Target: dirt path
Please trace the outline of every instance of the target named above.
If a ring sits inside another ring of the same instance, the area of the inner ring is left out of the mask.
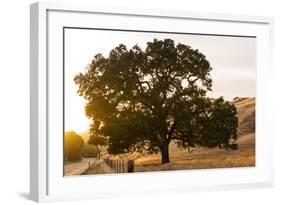
[[[91,165],[92,164],[94,163],[96,159],[94,158],[83,158],[81,161],[72,163],[66,163],[64,166],[64,175],[69,176],[76,175],[80,175],[84,172],[89,168],[89,161]]]

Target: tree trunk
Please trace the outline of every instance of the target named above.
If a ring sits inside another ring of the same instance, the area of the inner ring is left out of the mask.
[[[166,142],[162,145],[161,150],[162,160],[162,164],[168,163],[170,162],[169,155],[169,144],[170,143]]]

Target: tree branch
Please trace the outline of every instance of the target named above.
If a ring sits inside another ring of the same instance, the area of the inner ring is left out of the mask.
[[[199,80],[199,77],[197,77],[197,78],[191,81],[188,82],[192,85],[198,80]]]
[[[170,129],[168,133],[168,140],[171,141],[173,133],[174,132],[176,128],[176,124],[174,122]]]
[[[175,88],[176,88],[176,89],[180,94],[182,91],[183,90],[172,81],[168,82]]]
[[[152,111],[153,111],[153,110],[152,106],[151,106],[144,101],[143,98],[145,98],[145,96],[144,92],[142,88],[142,86],[140,86],[141,92],[139,89],[137,85],[136,88],[136,89],[138,93],[141,97],[142,99],[140,101],[142,104]]]
[[[153,90],[152,89],[148,81],[140,81],[141,86],[143,84],[149,85],[148,86],[149,90]]]
[[[173,136],[170,138],[176,140],[181,140],[182,142],[182,138],[181,137]]]

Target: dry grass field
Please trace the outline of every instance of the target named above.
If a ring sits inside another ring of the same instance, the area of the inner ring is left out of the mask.
[[[225,150],[216,148],[214,149],[198,148],[190,153],[186,150],[179,149],[174,143],[171,143],[170,148],[170,158],[171,162],[167,164],[161,165],[160,156],[159,154],[155,155],[140,155],[135,158],[135,171],[148,171],[171,170],[199,169],[213,168],[232,167],[246,167],[255,165],[255,133],[250,134],[242,135],[239,141],[239,149],[235,151],[229,150]]]
[[[160,161],[161,159],[160,154],[148,155],[135,153],[127,157],[135,160],[135,171],[138,172],[146,171],[175,170],[198,169],[214,168],[231,167],[244,167],[255,166],[255,98],[246,98],[244,99],[238,99],[234,102],[236,106],[238,113],[239,126],[238,127],[238,150],[227,150],[215,148],[215,149],[202,148],[198,148],[194,149],[191,153],[187,150],[182,149],[178,148],[176,144],[172,142],[169,147],[170,151],[170,163],[162,165]]]

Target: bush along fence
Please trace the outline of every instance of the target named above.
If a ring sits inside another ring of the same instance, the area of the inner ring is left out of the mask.
[[[115,173],[133,173],[135,171],[134,166],[135,168],[134,163],[135,165],[134,160],[130,160],[118,159],[114,160],[107,158],[108,159],[104,159],[104,160]]]

